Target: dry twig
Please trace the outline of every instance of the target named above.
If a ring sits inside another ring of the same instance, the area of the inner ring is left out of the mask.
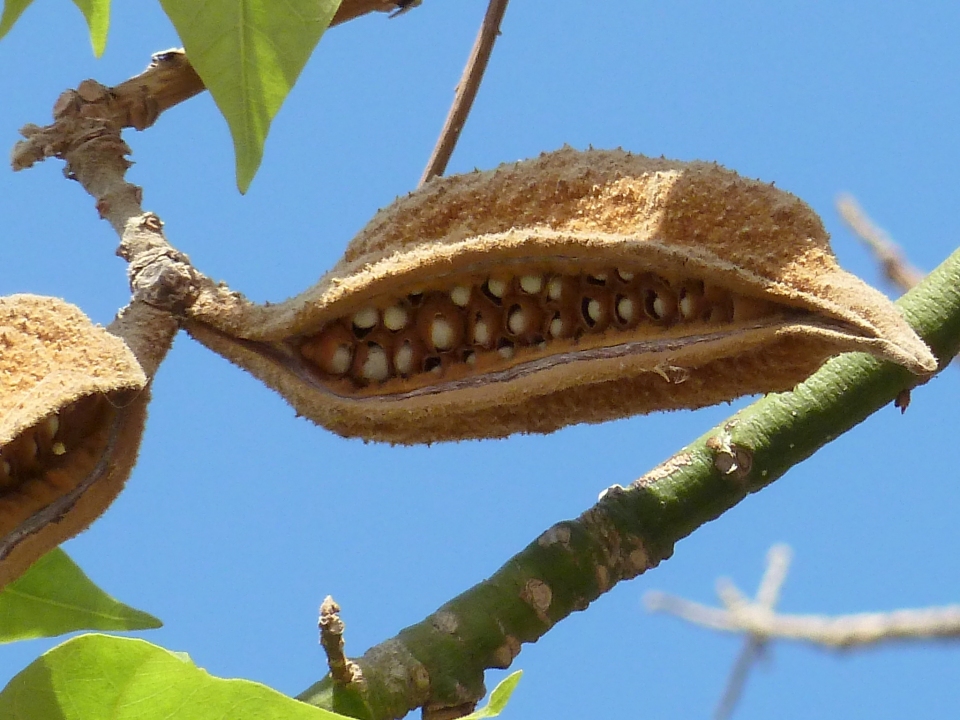
[[[751,606],[772,613],[780,595],[780,591],[788,570],[790,561],[790,548],[784,545],[778,545],[771,548],[767,557],[768,565],[757,592],[756,603],[752,605],[730,581],[720,580],[717,588],[718,594],[728,609],[737,609]],[[763,656],[768,638],[752,632],[744,644],[731,672],[725,690],[713,716],[719,720],[730,717],[743,692],[750,668],[756,660]]]
[[[853,196],[849,194],[842,194],[837,197],[836,203],[837,211],[853,232],[864,242],[877,258],[887,279],[902,292],[907,292],[923,279],[924,273],[911,264],[898,244],[868,216]]]
[[[182,50],[173,49],[155,54],[151,65],[142,73],[106,90],[110,96],[109,100],[98,98],[96,113],[98,117],[119,124],[121,128],[130,127],[141,130],[151,126],[164,111],[203,92],[206,88]],[[343,0],[331,22],[331,27],[344,23],[372,12],[390,12],[406,6],[403,2],[391,0]],[[17,167],[15,158],[14,169],[22,169],[25,165]],[[33,161],[39,161],[43,157],[38,157]]]
[[[868,246],[878,259],[888,280],[903,292],[910,290],[923,278],[924,274],[908,262],[901,249],[884,230],[877,226],[863,210],[852,195],[842,194],[835,200],[838,212],[854,233]]]
[[[431,178],[444,173],[476,96],[491,54],[509,0],[490,0],[484,19],[460,81],[457,87],[454,99],[436,145],[420,180],[421,186]]]
[[[869,646],[892,640],[934,640],[960,637],[960,605],[901,610],[884,613],[864,613],[836,616],[806,615],[779,615],[767,612],[754,603],[734,610],[714,608],[680,598],[659,593],[650,593],[646,600],[649,610],[668,612],[690,622],[714,630],[755,635],[766,640],[774,639],[795,640],[834,650],[844,650]]]
[[[833,650],[842,650],[871,646],[885,641],[902,640],[930,640],[960,637],[960,605],[836,616],[775,614],[773,609],[789,563],[789,549],[784,546],[774,546],[768,556],[768,565],[755,601],[749,601],[728,581],[718,584],[718,593],[725,608],[714,608],[663,593],[651,592],[644,598],[648,611],[669,613],[694,624],[714,630],[748,635],[747,643],[736,663],[726,690],[715,714],[718,718],[729,717],[739,697],[751,663],[771,639],[794,640]]]

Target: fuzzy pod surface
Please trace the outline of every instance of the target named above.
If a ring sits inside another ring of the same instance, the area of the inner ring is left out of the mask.
[[[137,360],[123,341],[90,321],[77,307],[55,298],[27,295],[0,297],[0,588],[18,577],[40,556],[89,526],[120,493],[136,459],[148,402],[147,380]]]
[[[902,365],[919,375],[934,371],[936,360],[887,297],[838,267],[821,220],[802,200],[767,183],[746,179],[715,164],[654,159],[623,152],[563,149],[489,171],[437,179],[380,211],[349,245],[342,260],[311,289],[280,304],[257,305],[226,291],[198,302],[185,326],[194,338],[247,370],[281,393],[301,414],[342,435],[402,444],[501,436],[519,432],[549,432],[573,423],[594,422],[659,410],[702,407],[745,395],[791,389],[834,354],[860,350]]]

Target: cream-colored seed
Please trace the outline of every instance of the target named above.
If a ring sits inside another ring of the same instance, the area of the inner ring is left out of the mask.
[[[471,366],[475,366],[477,362],[477,357],[475,352],[470,351],[465,354],[464,360],[467,364]]]
[[[5,460],[0,457],[0,476],[9,476],[11,472],[11,467],[9,463]]]
[[[336,375],[341,375],[345,373],[349,370],[352,360],[352,349],[345,345],[339,345],[332,353],[325,369],[330,373]]]
[[[59,429],[59,419],[58,415],[54,414],[45,419],[42,425],[42,429],[46,436],[46,437],[51,439],[55,436]]]
[[[364,379],[371,381],[384,381],[389,375],[389,368],[388,359],[385,351],[377,345],[373,345],[368,348],[368,353],[361,370],[361,374]]]
[[[550,322],[549,327],[549,331],[552,336],[556,338],[560,338],[564,330],[564,324],[562,318],[556,317]]]
[[[623,269],[618,268],[617,273],[621,280],[628,282],[632,280],[635,276],[634,272],[627,271]]]
[[[367,330],[376,326],[379,320],[379,312],[374,308],[368,307],[359,311],[353,316],[352,323],[356,328],[363,330]]]
[[[475,323],[474,330],[474,335],[473,342],[476,344],[485,346],[490,342],[491,338],[490,329],[485,321],[480,320]]]
[[[451,290],[450,295],[452,302],[459,307],[464,307],[469,304],[471,296],[471,288],[468,286],[458,285]]]
[[[591,281],[597,284],[605,284],[608,278],[607,273],[598,273],[594,274],[590,274],[588,277]]]
[[[383,319],[385,327],[392,331],[397,331],[406,327],[409,321],[409,313],[406,308],[400,305],[396,305],[388,308],[384,311]]]
[[[520,278],[520,286],[523,291],[529,294],[536,294],[540,293],[543,287],[543,280],[542,276],[536,275],[525,275]]]
[[[506,359],[510,359],[514,356],[515,350],[512,345],[506,345],[497,349],[497,351],[501,358]]]
[[[401,345],[399,349],[395,352],[394,362],[397,372],[402,375],[408,375],[413,373],[414,369],[413,365],[414,361],[414,350],[408,342]]]
[[[54,454],[59,456],[66,453],[66,449],[65,445],[61,442],[57,442],[52,445],[51,449]]]
[[[617,304],[617,314],[621,321],[627,323],[632,322],[635,316],[635,306],[633,300],[627,297],[622,297]]]
[[[666,317],[668,313],[668,307],[666,302],[661,295],[657,295],[652,304],[653,312],[658,319]]]
[[[599,322],[602,317],[602,307],[600,302],[595,299],[590,299],[587,306],[587,314],[590,319],[595,322]]]
[[[679,300],[679,309],[681,314],[684,319],[690,319],[695,313],[697,304],[695,298],[687,294]]]
[[[454,329],[450,322],[443,317],[437,317],[433,322],[430,329],[430,337],[432,345],[438,350],[444,351],[452,348],[456,338]]]
[[[522,308],[516,308],[509,314],[508,321],[508,330],[514,335],[519,335],[523,333],[527,330],[528,317]]]
[[[490,278],[487,283],[487,288],[490,294],[497,298],[501,298],[507,293],[507,282],[501,279],[494,278]]]
[[[562,278],[558,277],[552,277],[547,284],[547,293],[549,298],[554,301],[558,301],[562,298],[563,284]]]

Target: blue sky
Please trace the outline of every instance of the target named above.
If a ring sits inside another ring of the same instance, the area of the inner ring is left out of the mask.
[[[252,678],[295,695],[324,673],[315,627],[317,605],[329,593],[343,605],[348,653],[358,655],[485,577],[554,522],[580,514],[611,483],[626,484],[728,415],[730,406],[570,428],[552,435],[401,449],[344,440],[306,422],[260,383],[182,335],[158,375],[141,459],[123,495],[94,527],[65,547],[102,588],[166,621],[146,638],[189,655],[214,675]],[[843,266],[886,291],[874,262],[842,225],[832,206],[837,192],[851,191],[923,269],[933,268],[957,246],[955,208],[960,207],[959,5],[955,3],[555,2],[511,4],[483,87],[450,167],[451,173],[489,167],[562,146],[621,147],[650,155],[712,160],[800,195],[823,216]],[[779,605],[786,612],[844,613],[960,602],[956,465],[942,449],[955,442],[960,371],[950,369],[916,393],[906,416],[888,407],[762,492],[678,544],[674,557],[560,624],[515,662],[526,671],[506,717],[708,717],[741,644],[642,610],[641,594],[655,588],[712,603],[714,579],[725,574],[753,593],[769,545],[789,542],[796,556]],[[375,211],[415,186],[440,127],[486,4],[478,0],[425,0],[423,7],[390,22],[379,14],[333,30],[325,37],[274,124],[261,171],[243,198],[235,190],[231,139],[208,94],[175,108],[147,132],[128,135],[136,163],[129,176],[144,187],[145,206],[164,218],[169,239],[203,271],[258,301],[285,299],[313,284]],[[960,648],[939,643],[837,655],[781,644],[750,682],[737,718],[941,716],[960,703]],[[0,294],[30,292],[63,296],[103,324],[127,301],[124,263],[112,255],[117,240],[77,185],[64,182],[57,162],[16,175],[0,167]],[[89,76],[113,85],[143,69],[153,52],[177,45],[175,33],[155,3],[117,3],[105,58],[94,60],[76,8],[48,0],[30,8],[0,48],[0,137],[8,148],[25,122],[45,123],[56,95]],[[4,682],[55,640],[0,647],[0,681]]]

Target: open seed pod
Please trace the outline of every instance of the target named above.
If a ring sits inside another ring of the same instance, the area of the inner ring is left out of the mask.
[[[258,306],[225,292],[198,305],[186,328],[194,337],[276,388],[302,414],[342,435],[404,443],[501,436],[516,432],[549,432],[566,425],[667,409],[700,407],[744,395],[792,388],[834,354],[863,350],[922,374],[935,370],[935,359],[886,297],[838,267],[820,219],[795,196],[711,164],[652,159],[621,152],[565,149],[491,171],[438,179],[381,211],[350,244],[343,259],[315,287],[281,304]]]
[[[146,379],[138,362],[122,340],[93,325],[79,309],[59,299],[29,295],[17,295],[0,298],[0,588],[18,577],[40,556],[84,529],[99,516],[120,492],[136,458],[147,407]]]

